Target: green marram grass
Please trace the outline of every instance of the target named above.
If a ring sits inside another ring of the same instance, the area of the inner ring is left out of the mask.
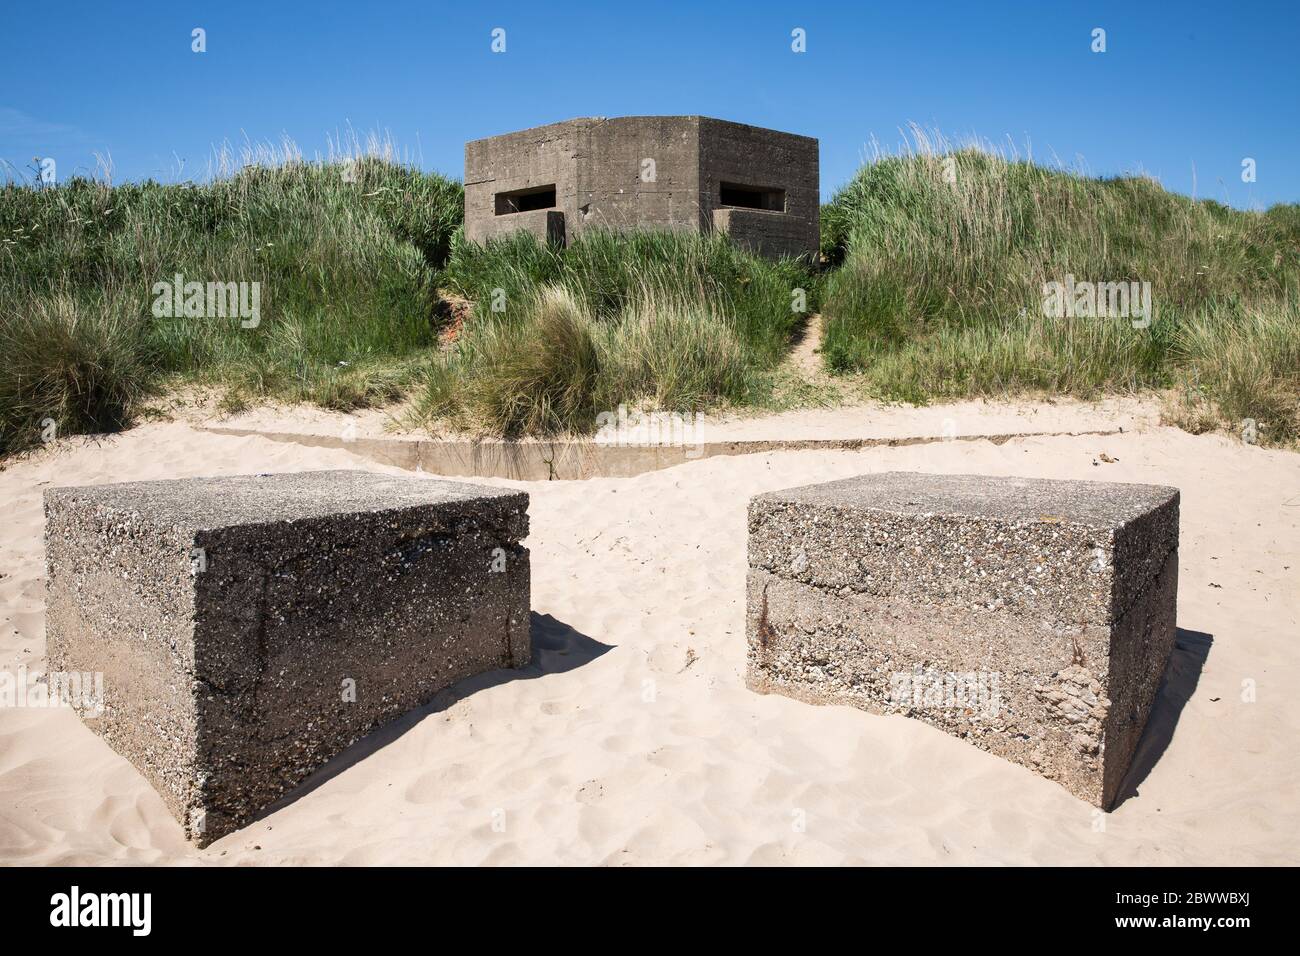
[[[460,222],[463,196],[460,184],[373,156],[361,155],[318,164],[291,158],[250,165],[206,183],[109,185],[99,180],[75,179],[50,189],[9,182],[0,189],[0,454],[23,449],[51,432],[70,434],[123,427],[147,395],[173,382],[193,382],[222,388],[233,403],[271,397],[346,409],[392,400],[405,393],[437,343],[436,276]],[[247,329],[236,319],[154,318],[154,285],[180,274],[188,282],[260,282],[261,322]]]
[[[1265,212],[1247,212],[1170,193],[1148,178],[1095,179],[1006,158],[986,149],[939,150],[924,135],[908,155],[879,157],[861,170],[823,209],[823,240],[828,257],[841,263],[825,281],[823,356],[832,371],[857,374],[869,395],[912,402],[1036,392],[1084,397],[1172,388],[1184,397],[1174,417],[1236,428],[1249,419],[1267,442],[1294,442],[1300,429],[1300,205],[1278,205]],[[1044,284],[1069,277],[1096,282],[1149,282],[1154,306],[1153,321],[1143,329],[1122,318],[1053,318],[1044,313]]]
[[[492,432],[509,436],[592,432],[600,414],[625,405],[688,412],[710,407],[762,403],[771,392],[773,372],[784,357],[791,335],[817,303],[818,278],[805,264],[791,259],[771,261],[743,252],[724,236],[662,231],[619,233],[595,230],[560,249],[521,232],[477,245],[457,237],[442,280],[448,289],[471,301],[473,313],[451,351],[435,360],[416,416],[423,420],[448,420],[462,427],[486,426]]]

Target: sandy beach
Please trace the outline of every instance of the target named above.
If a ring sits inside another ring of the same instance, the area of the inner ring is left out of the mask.
[[[65,709],[0,708],[0,862],[11,864],[1184,864],[1276,865],[1300,863],[1300,714],[1291,704],[1300,666],[1300,455],[1163,427],[1151,405],[966,405],[925,409],[842,409],[710,423],[710,437],[939,433],[951,417],[961,434],[1007,431],[1030,415],[1046,431],[1081,431],[1120,420],[1123,433],[935,443],[848,451],[794,451],[707,459],[627,478],[564,482],[482,481],[531,494],[533,664],[521,671],[497,671],[463,682],[422,710],[354,745],[262,820],[197,851],[139,773]],[[757,695],[744,687],[745,507],[756,493],[887,469],[1169,484],[1182,489],[1178,642],[1131,778],[1137,790],[1106,816],[1056,785],[916,721]],[[49,486],[332,468],[396,472],[347,451],[206,433],[193,421],[147,424],[108,439],[64,439],[0,471],[5,520],[0,528],[0,668],[45,667],[42,491]]]

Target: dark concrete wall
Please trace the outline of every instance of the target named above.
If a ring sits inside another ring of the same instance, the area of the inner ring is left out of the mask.
[[[556,210],[564,215],[564,234],[570,238],[589,228],[731,229],[737,240],[766,255],[815,253],[818,243],[818,147],[815,139],[712,119],[689,117],[583,118],[471,142],[466,145],[465,204],[466,236],[478,243],[517,228],[556,238],[554,222],[532,212],[495,215],[495,194],[555,184]],[[784,211],[737,210],[734,215],[715,216],[722,182],[783,189],[786,198]],[[647,176],[647,161],[653,161],[653,176]]]

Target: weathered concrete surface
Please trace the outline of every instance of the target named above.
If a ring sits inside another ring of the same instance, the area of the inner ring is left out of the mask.
[[[51,670],[103,672],[105,704],[99,718],[83,712],[83,720],[150,780],[191,838],[204,845],[240,827],[349,744],[465,677],[494,668],[523,666],[529,659],[529,555],[519,543],[527,534],[527,494],[467,484],[338,471],[59,488],[46,491],[47,641]]]
[[[1175,636],[1179,494],[1173,487],[908,473],[884,473],[760,495],[750,503],[747,603],[748,686],[818,703],[844,703],[872,712],[910,715],[1056,781],[1084,800],[1107,809],[1113,805],[1153,703]]]
[[[808,248],[808,223],[801,219],[794,219],[771,211],[728,207],[715,209],[712,214],[714,229],[730,236],[736,244],[757,254],[773,258],[794,254],[791,250]]]
[[[517,231],[529,232],[541,241],[563,246],[566,242],[566,226],[564,213],[553,209],[544,209],[514,213],[504,216],[495,216],[482,222],[477,241],[482,242]]]
[[[571,238],[594,226],[619,230],[646,228],[707,231],[716,228],[731,231],[738,242],[770,256],[815,254],[819,243],[819,179],[817,139],[698,116],[643,116],[615,118],[582,118],[469,142],[465,150],[465,236],[478,243],[516,228],[555,238],[554,228],[545,231],[536,211],[498,213],[497,195],[555,186],[555,210],[563,215],[564,236]],[[724,204],[723,187],[739,186],[768,191],[779,209],[751,209]]]

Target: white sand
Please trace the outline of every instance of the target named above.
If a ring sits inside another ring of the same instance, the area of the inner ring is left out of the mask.
[[[1300,864],[1300,710],[1294,704],[1300,671],[1300,456],[1155,426],[1144,413],[1123,435],[948,443],[848,452],[789,452],[701,461],[631,479],[544,483],[487,482],[530,491],[536,659],[530,670],[471,681],[458,700],[403,721],[331,764],[323,780],[264,819],[200,852],[192,848],[146,781],[66,710],[0,709],[0,861],[34,863],[745,863]],[[890,468],[1166,483],[1183,489],[1179,622],[1183,632],[1139,762],[1150,767],[1135,796],[1104,818],[1048,781],[914,721],[755,695],[744,688],[743,592],[746,500],[762,491]],[[5,518],[0,536],[0,668],[44,668],[41,488],[50,485],[325,468],[380,468],[349,453],[206,433],[177,423],[146,426],[98,444],[71,439],[0,472]],[[745,436],[787,437],[793,420],[827,435],[863,427],[859,410],[736,423]],[[1008,416],[1008,410],[968,403],[957,411],[963,434]],[[946,417],[943,410],[876,412],[872,427],[905,429],[906,416]],[[1035,415],[1075,431],[1078,408],[1042,406]],[[1242,702],[1245,680],[1256,682],[1257,702]],[[1119,461],[1094,466],[1101,451]]]

